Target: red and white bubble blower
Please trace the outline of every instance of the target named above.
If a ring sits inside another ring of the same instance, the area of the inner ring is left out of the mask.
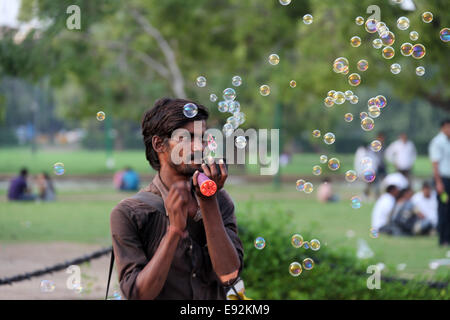
[[[197,179],[198,184],[200,189],[200,192],[205,196],[209,197],[215,194],[217,190],[217,186],[215,182],[209,178],[203,173],[199,172]]]

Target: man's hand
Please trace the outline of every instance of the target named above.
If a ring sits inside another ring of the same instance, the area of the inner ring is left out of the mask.
[[[170,189],[167,197],[166,201],[165,201],[170,223],[170,225],[182,231],[186,230],[188,208],[189,198],[191,197],[190,192],[190,187],[188,182],[184,181],[180,181],[173,184]]]
[[[443,183],[441,179],[436,179],[436,190],[439,195],[442,194],[445,190],[444,184]]]
[[[203,173],[209,178],[215,182],[217,186],[217,191],[222,189],[228,176],[227,170],[224,161],[220,158],[219,164],[220,172],[218,171],[214,161],[211,157],[208,165],[204,163],[202,165]],[[199,171],[196,171],[193,176],[193,183],[197,196],[203,199],[206,197],[202,195],[200,191],[200,187],[198,184],[198,177]]]

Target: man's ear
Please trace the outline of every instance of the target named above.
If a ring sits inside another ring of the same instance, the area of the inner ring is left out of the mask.
[[[165,140],[160,137],[155,135],[155,136],[152,137],[152,144],[153,148],[157,153],[161,153],[166,151],[167,144]]]

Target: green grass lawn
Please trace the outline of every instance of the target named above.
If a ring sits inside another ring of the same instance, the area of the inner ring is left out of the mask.
[[[369,237],[370,214],[373,203],[363,203],[361,209],[351,209],[349,198],[355,191],[347,188],[339,189],[342,200],[338,203],[320,204],[315,200],[315,193],[308,195],[296,191],[292,186],[286,185],[274,192],[272,185],[230,185],[228,189],[236,204],[238,220],[245,215],[257,220],[264,215],[269,215],[272,219],[276,219],[276,214],[284,213],[293,215],[292,223],[289,227],[290,233],[279,233],[289,247],[291,234],[306,232],[319,239],[323,246],[333,249],[346,248],[356,254],[357,239],[364,239],[375,253],[375,258],[386,265],[390,271],[403,277],[422,276],[433,278],[437,275],[450,277],[449,267],[441,267],[436,270],[429,269],[428,265],[431,259],[445,258],[448,249],[438,247],[436,237],[398,238],[380,235],[376,240]],[[11,203],[0,201],[0,243],[20,242],[34,242],[67,241],[94,243],[105,246],[110,244],[109,225],[109,213],[119,200],[127,195],[101,191],[97,192],[73,193],[69,191],[60,192],[58,201],[53,203]],[[396,266],[401,263],[407,264],[405,270],[397,274]],[[354,237],[349,238],[346,234],[348,230],[353,230]],[[272,239],[266,238],[268,246]]]
[[[86,150],[68,151],[39,151],[33,155],[28,148],[0,148],[0,174],[16,174],[22,167],[26,166],[33,175],[43,171],[51,172],[53,164],[57,162],[62,162],[65,166],[65,176],[76,175],[106,174],[122,168],[127,165],[131,166],[140,173],[154,173],[145,158],[144,151],[138,150],[117,151],[112,154],[115,162],[115,170],[111,170],[106,167],[106,161],[107,159],[105,151],[90,151]],[[312,168],[315,164],[319,164],[319,158],[320,154],[308,153],[294,154],[291,162],[286,166],[281,168],[282,175],[312,175]],[[333,172],[324,165],[321,165],[325,174],[330,175],[338,175],[348,170],[353,168],[354,154],[328,154],[328,158],[336,157],[340,160],[341,168],[338,172]],[[423,177],[431,177],[432,171],[431,164],[426,156],[420,156],[416,162],[414,168],[414,174]],[[259,175],[260,171],[258,165],[247,165],[246,173],[250,174]],[[231,165],[231,171],[235,169]]]

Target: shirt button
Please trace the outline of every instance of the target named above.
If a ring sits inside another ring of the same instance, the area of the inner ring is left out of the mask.
[[[194,272],[192,275],[193,279],[194,278],[196,277],[196,273]]]
[[[192,244],[189,246],[189,250],[192,250],[193,247]]]

